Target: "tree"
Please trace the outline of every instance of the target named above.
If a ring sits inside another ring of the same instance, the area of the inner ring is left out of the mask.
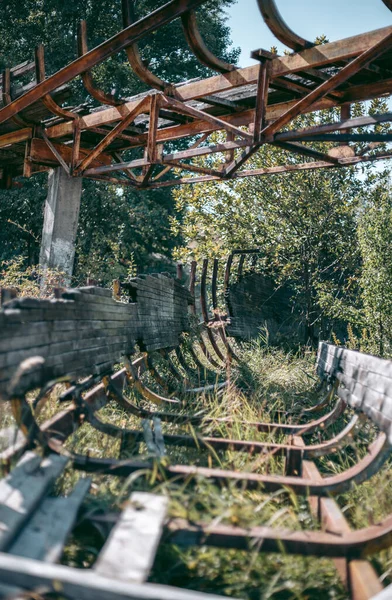
[[[93,277],[110,281],[113,274],[126,274],[132,254],[140,270],[145,270],[151,262],[151,253],[160,253],[170,257],[173,246],[179,241],[170,234],[170,221],[174,208],[170,189],[136,192],[126,187],[121,194],[115,186],[85,180],[83,191],[77,247],[75,275],[80,279],[89,273]],[[103,0],[99,3],[88,0],[70,0],[64,3],[57,0],[28,0],[21,2],[9,0],[4,8],[0,25],[1,46],[0,51],[0,67],[11,66],[33,57],[34,47],[41,42],[45,44],[46,68],[47,74],[51,74],[76,57],[76,32],[80,19],[86,19],[90,49],[122,29],[121,0]],[[37,260],[43,215],[42,205],[46,194],[44,186],[45,176],[34,176],[34,180],[22,182],[22,189],[0,192],[0,225],[4,242],[1,255],[2,260],[23,253],[29,265]],[[157,75],[174,83],[199,76],[206,76],[211,73],[191,54],[182,31],[180,20],[178,19],[140,42],[141,57]],[[226,60],[235,62],[240,51],[231,47],[229,27],[225,24],[224,11],[236,0],[211,0],[203,9],[203,18],[199,20],[200,31],[212,51]],[[124,51],[94,68],[94,78],[101,88],[127,98],[146,89],[146,85],[133,75]],[[131,0],[138,19],[164,4],[166,0]],[[79,81],[73,84],[73,94],[68,103],[93,102]],[[9,223],[10,218],[17,225]]]
[[[364,199],[362,211],[359,221],[358,236],[363,266],[362,267],[360,282],[363,303],[364,323],[370,334],[367,350],[382,356],[392,356],[392,189],[389,177],[389,172],[379,173],[378,181]]]
[[[195,185],[176,189],[175,194],[178,209],[185,212],[182,223],[173,222],[174,233],[182,228],[187,245],[176,250],[176,257],[225,255],[235,248],[261,248],[260,269],[278,283],[291,285],[297,307],[301,310],[304,327],[304,341],[313,340],[320,328],[325,329],[331,324],[325,317],[348,321],[357,316],[357,299],[360,258],[356,235],[358,204],[363,184],[353,168],[301,171],[271,176],[239,179],[217,186],[212,183]],[[247,169],[306,161],[302,157],[294,156],[271,146],[264,146],[247,164]],[[308,117],[301,117],[291,127],[304,127],[324,121],[330,115],[322,113]],[[328,146],[315,144],[315,148],[327,152]],[[211,167],[213,159],[209,158],[203,162]]]

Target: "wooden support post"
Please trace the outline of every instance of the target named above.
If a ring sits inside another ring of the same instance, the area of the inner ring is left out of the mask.
[[[64,284],[68,285],[72,274],[75,250],[75,243],[78,224],[82,185],[82,179],[70,177],[61,166],[60,167],[50,171],[48,179],[48,193],[45,205],[44,222],[41,245],[40,260],[40,266],[43,272],[43,280],[45,280],[45,269],[50,268],[56,269],[64,274]]]
[[[265,118],[268,99],[268,94],[270,75],[269,76],[270,66],[270,62],[267,60],[261,65],[258,78],[257,89],[256,103],[254,121],[254,142],[257,143],[260,139],[260,133],[265,125]]]

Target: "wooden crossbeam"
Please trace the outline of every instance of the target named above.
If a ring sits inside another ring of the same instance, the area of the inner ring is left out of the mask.
[[[323,83],[285,112],[276,120],[261,131],[260,138],[265,141],[270,141],[274,133],[286,125],[305,110],[312,106],[312,104],[346,81],[363,68],[373,60],[381,55],[392,46],[392,31],[383,38],[368,49],[363,52],[355,59],[327,81]]]
[[[213,116],[203,111],[187,105],[172,98],[163,97],[163,102],[175,111],[192,116],[198,119],[200,119],[217,126],[219,128],[230,132],[245,139],[252,141],[252,136],[248,133],[232,125],[228,122],[219,118]]]
[[[64,163],[68,166],[72,160],[72,147],[50,140],[50,147],[44,139],[32,138],[29,149],[28,160],[50,166],[57,166],[60,162],[59,157],[61,157]],[[111,157],[103,153],[93,161],[93,165],[98,166],[111,164]],[[88,156],[88,151],[81,147],[80,151],[80,155],[84,156]]]
[[[95,159],[102,154],[107,147],[115,140],[118,135],[124,131],[128,125],[132,123],[137,116],[148,108],[149,102],[147,98],[143,98],[132,111],[129,112],[128,115],[123,118],[121,122],[113,128],[77,166],[75,170],[76,175],[82,174]]]
[[[343,118],[340,124],[323,126],[330,129],[309,128],[305,131],[277,133],[298,115],[336,106],[347,106],[352,102],[370,99],[392,91],[392,79],[380,80],[383,75],[379,69],[379,80],[335,90],[355,74],[367,67],[392,46],[392,26],[329,44],[307,48],[288,56],[278,56],[268,53],[258,56],[262,63],[243,69],[232,69],[222,75],[171,87],[169,97],[160,91],[75,119],[72,113],[51,102],[49,88],[66,78],[73,79],[84,65],[84,74],[94,65],[156,28],[200,4],[205,0],[172,0],[168,4],[124,30],[100,46],[87,53],[86,43],[80,58],[45,80],[42,47],[37,50],[38,85],[0,110],[0,123],[9,118],[18,119],[21,111],[39,99],[48,103],[48,107],[67,120],[47,128],[44,133],[45,149],[32,139],[32,127],[23,127],[20,131],[7,133],[0,137],[0,148],[26,141],[25,175],[32,174],[32,163],[40,167],[60,164],[72,175],[107,179],[111,172],[125,171],[124,184],[147,187],[168,184],[160,180],[171,166],[197,172],[210,177],[232,177],[258,149],[260,144],[267,142],[285,144],[284,149],[316,158],[316,162],[332,162],[338,165],[340,160],[297,143],[291,146],[286,144],[304,139],[310,141],[335,141],[340,144],[363,139],[352,137],[324,137],[341,130],[343,136],[352,136],[348,131],[351,119]],[[215,131],[225,131],[228,135],[226,145],[220,144],[206,148],[191,148],[164,156],[163,143],[203,134],[207,135]],[[224,91],[256,84],[256,92],[247,96],[247,102],[255,100],[255,108],[244,110],[239,105],[217,95]],[[221,151],[225,153],[225,168],[220,171],[183,162],[189,158]],[[145,147],[144,158],[123,162],[112,154],[106,157],[104,153],[117,137],[116,152],[138,147]],[[150,114],[147,131],[123,134],[140,109]],[[279,94],[270,91],[275,82],[303,95],[300,99],[272,104]],[[311,89],[286,77],[292,73],[322,81],[317,87]],[[214,107],[201,110],[185,103],[200,98],[228,113],[216,116]],[[157,120],[159,116],[184,115],[192,120],[168,125]],[[340,65],[352,60],[331,77],[317,69],[331,64]],[[94,141],[94,149],[80,147],[94,136],[83,137],[85,130],[105,137]],[[151,182],[155,164],[167,163]],[[388,136],[381,139],[363,137],[367,142],[389,142]],[[129,174],[129,169],[142,167],[142,175]],[[53,141],[57,138],[65,138],[66,143],[58,144]],[[234,159],[235,149],[242,149],[241,154]],[[112,125],[112,129],[105,133],[102,127]],[[13,176],[22,171],[19,167],[13,170]]]
[[[117,523],[100,554],[94,568],[97,573],[104,576],[112,577],[120,581],[127,582],[143,583],[147,580],[162,533],[168,505],[168,499],[164,496],[140,492],[133,492]]]
[[[75,569],[67,566],[46,564],[43,570],[41,561],[11,556],[0,552],[0,579],[8,585],[16,585],[30,590],[43,587],[57,594],[60,588],[64,596],[79,600],[134,600],[224,600],[221,596],[177,588],[170,586],[148,583],[143,584],[123,582],[110,577],[100,575],[91,569]]]
[[[118,33],[95,48],[80,57],[50,77],[38,84],[28,92],[0,110],[0,124],[16,115],[59,87],[125,48],[130,44],[137,41],[152,31],[171,21],[185,12],[195,8],[206,0],[173,0]]]
[[[91,485],[91,478],[79,479],[71,494],[66,497],[45,498],[21,533],[13,543],[9,550],[10,554],[17,556],[36,559],[47,562],[54,563],[60,560],[64,546],[75,522],[78,511]]]
[[[392,152],[386,152],[375,155],[357,156],[350,158],[345,158],[339,159],[339,165],[336,165],[330,161],[328,156],[328,161],[319,161],[269,167],[249,170],[245,170],[234,173],[234,178],[253,177],[265,176],[273,174],[279,174],[298,171],[312,170],[326,168],[332,168],[350,166],[354,166],[360,163],[391,159],[392,157]],[[161,182],[157,184],[152,183],[149,187],[153,189],[160,187],[170,187],[183,184],[192,184],[218,180],[218,177],[206,175],[206,176],[173,179],[173,180]]]
[[[275,142],[274,145],[280,148],[289,152],[306,156],[319,160],[330,162],[338,165],[340,160],[326,154],[305,146],[303,144],[295,142]]]
[[[370,126],[392,121],[392,114],[390,111],[389,113],[379,114],[353,118],[348,119],[344,119],[338,122],[329,123],[306,128],[279,133],[274,136],[274,141],[286,141],[302,139],[314,135],[341,131],[345,132],[350,129],[360,127]]]

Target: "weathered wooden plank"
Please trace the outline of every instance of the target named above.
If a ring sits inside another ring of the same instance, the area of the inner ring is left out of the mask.
[[[360,559],[349,561],[343,558],[334,559],[335,566],[345,586],[349,588],[352,600],[369,600],[375,594],[382,589],[382,585],[379,581],[377,574],[370,562],[364,559]],[[322,529],[326,531],[334,532],[338,535],[350,532],[350,527],[344,515],[341,511],[336,501],[332,498],[318,498],[315,496],[310,496],[308,500],[312,514],[316,519],[320,519]],[[318,481],[322,479],[321,475],[317,467],[313,461],[303,460],[303,476]],[[293,441],[295,445],[304,447],[304,443],[301,437],[295,436]]]
[[[65,457],[53,455],[43,459],[32,452],[27,452],[7,477],[0,481],[0,550],[7,549],[11,543],[56,479],[62,472],[69,460]]]
[[[46,498],[36,510],[28,523],[8,550],[10,554],[27,558],[32,558],[52,563],[57,562],[61,557],[66,540],[71,531],[76,519],[78,511],[90,487],[92,481],[88,478],[79,480],[71,494],[67,497]]]
[[[168,586],[146,583],[142,584],[134,583],[127,583],[111,578],[102,576],[94,570],[78,570],[64,566],[47,564],[43,570],[41,561],[11,556],[0,552],[0,581],[12,585],[17,585],[29,590],[43,586],[57,593],[62,592],[64,596],[79,600],[223,600],[223,597],[212,594],[207,594]]]
[[[142,583],[147,579],[152,566],[161,535],[167,509],[168,501],[166,497],[140,492],[135,492],[130,497],[129,504],[122,513],[108,540],[101,552],[95,565],[95,569],[99,574],[125,581]]]
[[[123,355],[134,353],[136,341],[148,346],[151,342],[161,348],[178,344],[178,335],[188,329],[188,292],[171,277],[146,276],[135,281],[135,285],[144,287],[137,289],[137,297],[133,303],[124,303],[111,298],[111,291],[92,287],[79,290],[68,290],[61,299],[47,300],[24,298],[9,302],[6,308],[0,311],[0,391],[6,397],[9,382],[21,362],[33,356],[42,357],[45,362],[33,372],[24,374],[20,382],[19,393],[38,386],[46,380],[67,374],[77,376],[100,373],[122,360]]]

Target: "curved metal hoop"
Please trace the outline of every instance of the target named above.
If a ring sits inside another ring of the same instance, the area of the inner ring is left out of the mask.
[[[173,85],[157,76],[148,69],[142,60],[137,42],[135,42],[125,48],[126,53],[131,67],[140,80],[147,84],[149,86],[162,91],[169,95],[173,92]],[[125,28],[133,24],[136,20],[134,16],[131,0],[122,0],[123,27]]]
[[[209,362],[211,366],[221,372],[223,368],[213,357],[207,348],[201,333],[199,329],[198,334],[198,342],[202,352],[207,362]],[[196,261],[192,261],[191,266],[190,277],[189,290],[193,298],[195,299],[195,294],[196,272],[197,265]],[[193,315],[196,316],[196,308],[194,303],[190,305],[190,310]]]
[[[226,73],[237,69],[234,65],[220,59],[213,54],[206,46],[200,33],[197,23],[196,13],[192,10],[183,14],[181,17],[183,28],[187,42],[192,51],[198,60],[209,68],[222,73]]]
[[[222,361],[225,366],[228,358],[223,355],[217,343],[216,338],[213,331],[209,326],[210,322],[208,313],[207,302],[207,293],[206,286],[207,278],[208,262],[207,258],[203,260],[203,265],[201,278],[200,295],[200,303],[206,331],[210,342],[213,349],[218,359]]]
[[[222,341],[226,348],[228,360],[235,359],[238,363],[239,359],[228,340],[224,323],[221,319],[218,309],[217,287],[218,265],[219,267],[218,259],[214,259],[213,265],[212,280],[211,286],[212,294],[212,300],[214,312],[214,318],[215,322],[220,325],[218,329]]]
[[[117,106],[123,104],[125,100],[117,99],[113,94],[109,94],[98,88],[96,86],[93,81],[92,75],[90,71],[86,71],[81,74],[83,84],[87,92],[97,101],[112,106]],[[87,28],[85,20],[81,20],[78,31],[78,53],[80,57],[88,52],[87,35]]]
[[[264,20],[268,27],[277,39],[279,39],[282,43],[296,51],[300,51],[306,48],[314,46],[314,44],[298,35],[288,26],[282,17],[277,7],[275,0],[257,0],[259,8]]]
[[[47,109],[52,113],[57,116],[61,117],[65,119],[77,120],[79,118],[77,114],[65,109],[58,105],[56,101],[49,95],[51,94],[47,94],[42,98],[42,102]],[[37,84],[43,82],[46,76],[45,71],[45,53],[43,44],[39,44],[35,50],[35,64],[36,78]]]
[[[6,106],[12,103],[11,90],[11,71],[9,68],[5,68],[2,73],[2,98],[3,106]],[[31,123],[18,114],[13,116],[11,120],[19,127],[31,126]]]

